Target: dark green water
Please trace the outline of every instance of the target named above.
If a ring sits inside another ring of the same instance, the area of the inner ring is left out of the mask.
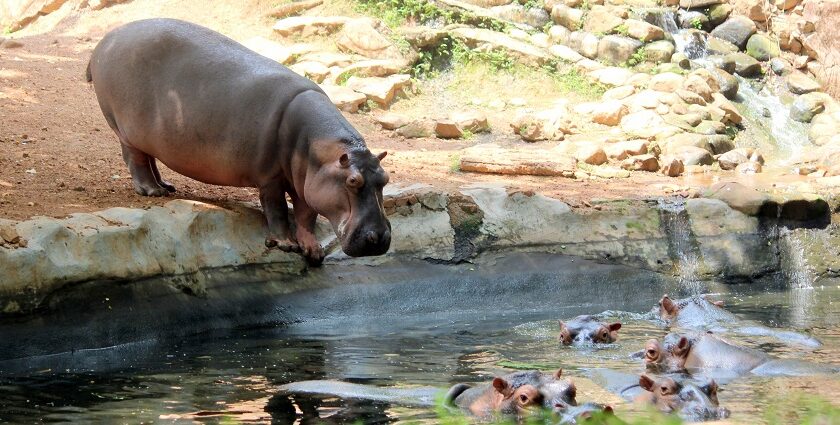
[[[588,368],[608,368],[635,374],[643,370],[639,362],[628,357],[649,338],[662,336],[664,330],[634,314],[616,313],[624,322],[618,343],[599,348],[562,347],[556,343],[556,319],[565,318],[547,307],[524,314],[499,309],[469,314],[377,315],[375,311],[363,317],[338,317],[291,325],[198,334],[177,341],[136,343],[113,348],[73,353],[75,358],[86,360],[62,371],[48,365],[42,370],[0,377],[0,423],[68,422],[77,423],[344,423],[362,420],[365,424],[410,421],[436,423],[432,410],[324,397],[291,397],[276,393],[277,385],[298,380],[333,379],[384,386],[437,386],[443,388],[457,382],[479,382],[511,370],[504,365],[533,363],[547,369],[560,367],[579,384],[578,401],[597,401],[615,404],[620,401],[584,377]],[[840,281],[822,281],[812,289],[758,291],[748,285],[731,286],[715,285],[705,288],[727,302],[727,309],[770,326],[802,330],[822,340],[825,346],[813,351],[792,349],[770,340],[737,338],[741,342],[779,356],[840,365]],[[732,411],[731,423],[761,423],[766,406],[789,398],[792,393],[816,394],[827,399],[840,400],[840,378],[833,376],[784,378],[745,377],[721,387],[720,403]],[[617,404],[618,412],[632,408]]]

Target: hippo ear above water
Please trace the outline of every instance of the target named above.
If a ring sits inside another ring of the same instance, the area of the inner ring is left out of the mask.
[[[690,348],[690,341],[684,335],[676,345],[673,349],[673,354],[679,357],[683,357],[687,356]]]
[[[671,298],[666,294],[661,298],[660,304],[663,308],[668,314],[675,314],[678,308]]]
[[[653,392],[653,388],[655,384],[655,382],[651,378],[646,375],[641,375],[639,379],[639,384],[642,389],[649,392]]]
[[[619,322],[614,322],[616,323],[609,324],[608,327],[611,332],[618,331],[622,326],[623,325]]]
[[[493,379],[492,384],[496,391],[502,394],[506,397],[512,395],[512,389],[510,385],[507,381],[502,378],[497,377]]]
[[[558,379],[560,379],[562,376],[563,371],[562,369],[558,369],[554,372],[553,376]]]

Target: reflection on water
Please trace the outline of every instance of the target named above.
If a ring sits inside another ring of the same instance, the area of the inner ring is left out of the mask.
[[[23,423],[42,421],[85,423],[219,422],[300,423],[317,423],[388,423],[397,422],[436,423],[432,409],[322,397],[284,396],[275,391],[279,384],[308,379],[335,379],[381,386],[434,386],[445,388],[456,382],[476,382],[511,371],[510,367],[538,366],[545,370],[560,368],[575,379],[579,389],[578,399],[617,404],[619,400],[583,377],[590,368],[607,368],[634,374],[642,372],[642,366],[628,355],[640,349],[645,340],[662,336],[664,330],[640,312],[606,312],[603,318],[623,321],[619,340],[615,344],[564,348],[557,341],[557,319],[569,319],[546,314],[540,319],[523,323],[492,311],[464,321],[404,327],[402,331],[378,334],[361,331],[343,332],[339,323],[329,331],[309,331],[305,323],[286,328],[243,330],[195,336],[175,344],[155,347],[143,362],[121,371],[72,374],[44,371],[29,377],[0,378],[0,422]],[[810,289],[807,303],[795,304],[795,290],[761,291],[749,285],[729,286],[729,293],[717,294],[735,314],[770,325],[801,329],[824,341],[824,347],[811,351],[798,350],[762,337],[736,338],[743,344],[769,351],[773,356],[840,365],[840,282],[823,280]],[[767,406],[789,396],[793,388],[840,401],[840,380],[835,376],[785,378],[746,377],[721,387],[720,403],[731,410],[734,423],[757,423]],[[631,406],[619,406],[619,412],[633,410]]]

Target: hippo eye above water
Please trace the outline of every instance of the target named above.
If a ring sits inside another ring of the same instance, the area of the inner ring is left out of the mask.
[[[528,397],[526,395],[522,394],[519,397],[520,401],[524,403],[526,403],[528,401]]]

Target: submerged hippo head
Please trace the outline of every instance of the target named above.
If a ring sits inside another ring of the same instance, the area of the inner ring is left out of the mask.
[[[661,344],[657,339],[652,339],[647,342],[645,346],[644,353],[645,365],[648,370],[657,371],[667,373],[686,371],[685,364],[691,350],[692,342],[688,338],[676,336],[679,339]],[[669,337],[674,335],[670,333]]]
[[[707,305],[711,304],[716,307],[723,307],[723,301],[716,301],[712,302],[700,297],[696,297],[680,300],[672,300],[666,293],[661,299],[658,304],[658,312],[661,319],[669,321],[677,317],[680,311],[693,302],[696,303],[703,303]]]
[[[385,215],[383,204],[383,187],[388,183],[389,177],[386,171],[381,167],[380,161],[386,157],[386,152],[375,155],[365,148],[337,151],[327,146],[321,156],[338,158],[332,162],[326,161],[319,167],[314,163],[310,163],[304,191],[306,201],[315,211],[328,219],[340,241],[343,251],[349,256],[368,256],[384,254],[390,248],[391,234],[391,226]]]
[[[670,377],[665,377],[654,379],[646,375],[641,375],[639,385],[645,392],[638,397],[637,401],[654,405],[656,409],[665,413],[676,413],[684,419],[691,421],[716,420],[725,418],[729,416],[729,411],[724,408],[720,408],[717,396],[718,387],[713,379],[700,385],[684,380],[678,381]]]
[[[497,377],[493,380],[492,385],[495,391],[502,395],[499,403],[493,410],[504,415],[527,416],[532,412],[536,411],[543,405],[543,395],[534,385],[526,384],[515,388],[509,382],[502,378]]]
[[[589,315],[580,315],[571,320],[559,322],[560,330],[558,340],[565,345],[569,345],[575,342],[610,343],[616,341],[618,336],[617,332],[621,327],[621,323],[617,322],[609,324],[601,322]]]
[[[608,405],[603,405],[596,403],[589,402],[576,406],[570,407],[559,414],[559,420],[558,424],[583,424],[588,423],[597,416],[612,416],[614,413],[612,407]]]

